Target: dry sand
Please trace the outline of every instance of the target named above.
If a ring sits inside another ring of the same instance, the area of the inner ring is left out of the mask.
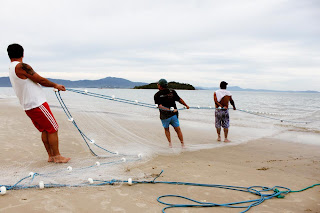
[[[284,186],[294,190],[298,190],[314,184],[320,183],[320,146],[306,145],[268,138],[264,138],[243,144],[232,146],[223,146],[214,149],[191,152],[186,152],[176,155],[157,156],[146,163],[139,165],[129,165],[127,169],[128,176],[141,172],[150,177],[164,169],[164,173],[156,180],[161,181],[176,181],[239,186],[252,186],[257,185],[269,187],[277,186]],[[0,197],[0,212],[160,212],[165,206],[157,202],[156,197],[167,194],[176,194],[202,201],[221,203],[231,202],[258,198],[255,196],[247,193],[204,187],[167,185],[163,184],[137,184],[132,186],[125,185],[73,188],[53,188],[41,190],[33,189],[10,191],[5,195]],[[0,133],[1,149],[0,162],[1,172],[6,172],[6,168],[18,167],[31,159],[33,164],[41,166],[45,165],[46,154],[40,139],[40,135],[13,98],[11,100],[0,100]],[[283,199],[274,198],[266,201],[260,205],[252,208],[249,212],[300,212],[320,213],[320,185],[311,189],[297,193],[290,193]],[[76,133],[65,120],[65,115],[60,110],[52,109],[60,126],[59,134],[61,143],[60,147],[63,154],[72,157],[89,151],[75,143],[72,135]],[[188,208],[168,209],[167,212],[240,212],[242,209],[232,209],[220,207],[212,208]],[[204,138],[215,138],[214,131],[203,131],[199,134],[186,128],[184,132],[185,138],[191,137],[195,140],[197,134]],[[156,133],[165,144],[164,133],[157,127]],[[175,199],[167,199],[168,202],[187,202]],[[151,130],[149,125],[141,123],[147,131]],[[176,138],[172,143],[177,143]],[[213,143],[217,143],[212,139]]]

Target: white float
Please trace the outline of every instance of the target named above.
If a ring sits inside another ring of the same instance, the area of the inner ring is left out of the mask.
[[[44,187],[44,182],[42,181],[39,182],[39,187],[40,189],[44,189],[45,185]]]
[[[96,166],[100,166],[101,165],[100,162],[96,162],[95,164]]]
[[[132,178],[128,178],[128,185],[130,185],[131,187],[132,183]]]
[[[93,184],[93,179],[92,178],[88,178],[88,182],[91,184]]]
[[[2,195],[6,194],[6,190],[7,191],[5,186],[2,186],[0,189],[0,194]]]
[[[72,167],[70,166],[68,166],[67,169],[68,171],[72,171]]]

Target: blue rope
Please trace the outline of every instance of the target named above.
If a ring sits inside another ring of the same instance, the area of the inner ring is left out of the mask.
[[[240,208],[245,209],[241,213],[249,211],[252,207],[257,206],[267,200],[274,198],[283,198],[287,194],[291,192],[300,192],[298,191],[292,191],[289,188],[280,186],[275,186],[271,188],[262,186],[254,186],[246,187],[226,185],[208,184],[203,184],[188,182],[179,182],[157,181],[155,180],[163,173],[163,169],[153,180],[149,181],[132,181],[132,183],[137,184],[162,184],[179,185],[194,186],[216,188],[232,190],[250,193],[259,197],[258,199],[247,200],[234,202],[222,203],[207,202],[199,201],[194,199],[179,195],[173,195],[171,194],[159,196],[156,201],[166,206],[162,210],[163,213],[170,208],[179,208],[202,207],[221,207],[236,208]],[[116,183],[129,183],[126,181],[113,179],[109,181],[103,180],[94,180],[91,184],[87,182],[79,184],[69,185],[71,184],[44,184],[45,188],[74,187],[91,186],[95,186],[112,185]],[[0,185],[0,186],[4,186],[9,190],[15,190],[33,188],[38,188],[38,185],[29,185],[31,186],[17,185],[24,180],[31,177],[32,178],[31,183],[36,176],[43,176],[43,174],[34,173],[32,176],[27,176],[18,181],[17,183],[12,186],[6,185]],[[178,198],[189,201],[193,202],[195,204],[185,204],[171,203],[162,201],[163,198],[171,198],[173,197]],[[312,186],[299,191],[302,191],[311,188],[320,184],[315,184]],[[104,163],[106,164],[118,163],[121,161],[115,161],[113,162]],[[81,169],[90,168],[95,166],[91,166],[89,167],[79,168]],[[279,189],[283,189],[285,191],[280,191]]]
[[[31,178],[30,182],[29,180],[29,184],[30,184],[34,181],[35,177],[39,176],[44,177],[49,177],[55,174],[63,172],[69,172],[68,170],[64,169],[60,169],[58,170],[44,174],[39,173],[35,173],[22,178],[14,184],[12,185],[0,185],[0,187],[3,186],[4,186],[8,189],[6,190],[26,189],[31,187],[29,186],[21,185],[17,185],[27,179]],[[121,160],[115,160],[117,161],[113,161],[101,163],[100,164],[99,166],[106,165],[115,165],[125,162]],[[87,169],[97,167],[97,165],[93,165],[89,166],[72,169],[73,172]],[[69,186],[71,187],[76,186],[78,185],[76,185],[54,184],[58,187]],[[129,159],[125,161],[128,162],[134,162],[140,160],[138,159]]]

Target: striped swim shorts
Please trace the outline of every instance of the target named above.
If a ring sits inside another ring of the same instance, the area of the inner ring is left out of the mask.
[[[53,115],[47,102],[46,102],[39,106],[39,107],[28,110],[25,111],[32,121],[35,127],[41,132],[46,131],[51,134],[57,132],[59,127]]]
[[[229,113],[228,109],[216,109],[215,112],[215,127],[218,128],[229,128]]]

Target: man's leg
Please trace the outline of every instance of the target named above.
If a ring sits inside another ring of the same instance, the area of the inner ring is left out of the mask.
[[[218,136],[217,141],[221,141],[221,135],[220,137],[221,129],[221,111],[219,110],[215,110],[215,125],[217,133]]]
[[[222,122],[222,126],[224,129],[224,134],[225,138],[224,142],[230,142],[227,137],[228,137],[229,120],[229,111],[227,110],[223,112],[225,113],[224,114]]]
[[[48,132],[47,131],[43,131],[42,134],[42,140],[47,152],[49,157],[48,158],[48,162],[52,162],[54,161],[53,158],[53,154],[49,144],[48,136]]]
[[[175,130],[181,143],[182,148],[184,148],[184,144],[183,135],[180,127],[174,127]]]
[[[51,151],[52,149],[53,159],[56,164],[57,163],[67,163],[70,159],[71,158],[67,158],[60,155],[59,148],[58,131],[54,133],[48,133],[48,140],[50,147]]]
[[[165,134],[169,143],[169,147],[172,148],[171,138],[170,133],[169,126],[168,128],[164,128],[165,132]]]
[[[221,128],[216,128],[217,134],[218,136],[217,141],[221,141],[221,135],[220,137],[221,129]]]
[[[224,134],[225,138],[224,142],[229,142],[231,141],[227,139],[228,133],[228,128],[224,128]]]

